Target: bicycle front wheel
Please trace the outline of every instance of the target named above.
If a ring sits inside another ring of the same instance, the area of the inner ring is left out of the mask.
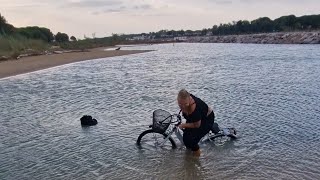
[[[143,148],[148,146],[155,147],[155,148],[159,147],[167,149],[172,149],[176,148],[176,144],[174,140],[170,137],[167,139],[166,140],[167,135],[156,132],[154,130],[150,129],[145,131],[140,134],[137,140],[137,145]]]

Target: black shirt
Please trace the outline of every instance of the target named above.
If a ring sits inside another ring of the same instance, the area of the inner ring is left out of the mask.
[[[203,101],[199,98],[195,97],[194,95],[190,94],[193,99],[194,99],[196,106],[195,110],[190,114],[188,115],[184,113],[182,113],[183,117],[185,118],[187,123],[192,123],[196,122],[200,120],[202,120],[201,124],[204,124],[207,116],[208,110],[208,105]]]

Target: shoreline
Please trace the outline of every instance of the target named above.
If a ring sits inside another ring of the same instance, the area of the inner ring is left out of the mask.
[[[49,68],[71,63],[102,58],[120,56],[140,53],[149,52],[153,50],[109,50],[105,51],[103,50],[111,47],[103,47],[99,48],[89,49],[88,51],[78,52],[70,52],[58,54],[43,55],[33,56],[24,57],[18,60],[12,60],[0,61],[0,79],[8,77],[32,72]]]

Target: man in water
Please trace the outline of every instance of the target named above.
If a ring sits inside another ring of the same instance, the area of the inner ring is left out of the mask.
[[[200,156],[201,152],[198,144],[202,137],[204,137],[211,129],[213,125],[215,116],[213,110],[203,101],[190,93],[184,89],[179,91],[177,99],[180,108],[182,112],[183,117],[186,119],[186,123],[181,123],[179,126],[180,129],[184,129],[183,139],[185,146],[189,149],[191,149],[195,156]]]

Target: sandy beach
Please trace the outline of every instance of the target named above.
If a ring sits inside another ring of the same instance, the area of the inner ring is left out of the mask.
[[[82,52],[74,52],[57,54],[34,56],[25,57],[18,60],[12,60],[4,61],[0,62],[0,79],[6,77],[12,76],[25,73],[31,72],[48,68],[65,64],[82,61],[108,57],[119,56],[139,53],[150,52],[143,50],[113,50],[103,51],[107,48],[95,48],[88,51]]]

